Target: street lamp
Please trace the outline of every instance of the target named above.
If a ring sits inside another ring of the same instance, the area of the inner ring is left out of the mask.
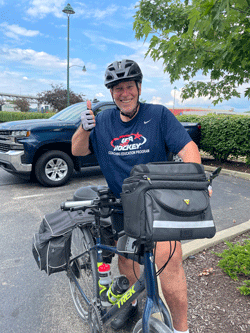
[[[76,66],[77,67],[81,67],[82,69],[83,72],[86,72],[87,71],[85,66],[82,67],[83,66],[76,65],[72,65],[68,67],[70,68]]]
[[[175,85],[174,90],[174,97],[173,110],[175,109],[175,94],[177,87]]]
[[[69,18],[71,14],[75,14],[75,12],[71,6],[70,4],[66,4],[68,5],[61,11],[68,15],[68,26],[67,43],[67,106],[69,106],[69,22],[70,24]]]

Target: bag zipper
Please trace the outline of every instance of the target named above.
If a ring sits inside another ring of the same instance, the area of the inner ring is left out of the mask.
[[[206,177],[203,175],[192,174],[186,175],[185,174],[176,176],[177,175],[168,175],[156,174],[152,174],[150,178],[148,175],[144,174],[141,173],[134,176],[131,176],[127,178],[124,180],[124,184],[136,182],[143,179],[148,181],[151,186],[153,180],[170,181],[206,181]],[[192,177],[190,180],[190,176]]]

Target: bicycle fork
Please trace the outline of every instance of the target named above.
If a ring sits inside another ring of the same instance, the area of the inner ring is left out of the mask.
[[[144,255],[144,267],[145,281],[145,285],[147,292],[147,298],[145,307],[143,315],[143,333],[149,333],[149,320],[150,316],[154,313],[160,312],[163,317],[163,321],[169,328],[173,330],[171,318],[169,313],[159,295],[158,288],[157,280],[156,276],[154,258],[151,252],[146,252]]]

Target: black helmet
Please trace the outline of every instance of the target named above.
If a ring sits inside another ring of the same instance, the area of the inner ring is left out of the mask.
[[[133,81],[140,82],[141,84],[143,76],[140,68],[136,62],[132,60],[123,59],[122,61],[116,61],[109,65],[105,73],[105,83],[104,81],[105,86],[109,89],[123,81]]]

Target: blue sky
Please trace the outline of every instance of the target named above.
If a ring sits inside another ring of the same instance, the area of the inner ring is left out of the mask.
[[[171,85],[168,74],[163,72],[161,61],[155,63],[150,57],[144,58],[149,43],[135,40],[133,28],[133,16],[135,12],[136,1],[127,0],[105,1],[88,0],[80,1],[69,1],[76,13],[70,16],[70,66],[77,65],[70,68],[70,87],[74,92],[84,94],[88,99],[110,100],[110,94],[103,84],[105,69],[111,62],[125,58],[132,59],[138,62],[143,72],[144,76],[142,91],[142,98],[148,102],[163,104],[169,107],[173,107],[174,95],[174,87],[177,87],[175,94],[175,107],[213,107],[210,100],[206,98],[192,99],[182,102],[180,98],[180,91],[184,84],[181,80]],[[0,0],[0,92],[6,93],[35,95],[40,92],[51,89],[51,84],[63,84],[66,89],[67,77],[67,15],[61,12],[68,2],[63,0]],[[242,97],[241,99],[235,98],[215,106],[220,109],[231,109],[241,112],[250,110],[248,99]],[[79,66],[84,66],[88,69],[84,74]],[[245,87],[240,87],[239,91],[243,93]],[[205,76],[198,79],[206,80]]]

